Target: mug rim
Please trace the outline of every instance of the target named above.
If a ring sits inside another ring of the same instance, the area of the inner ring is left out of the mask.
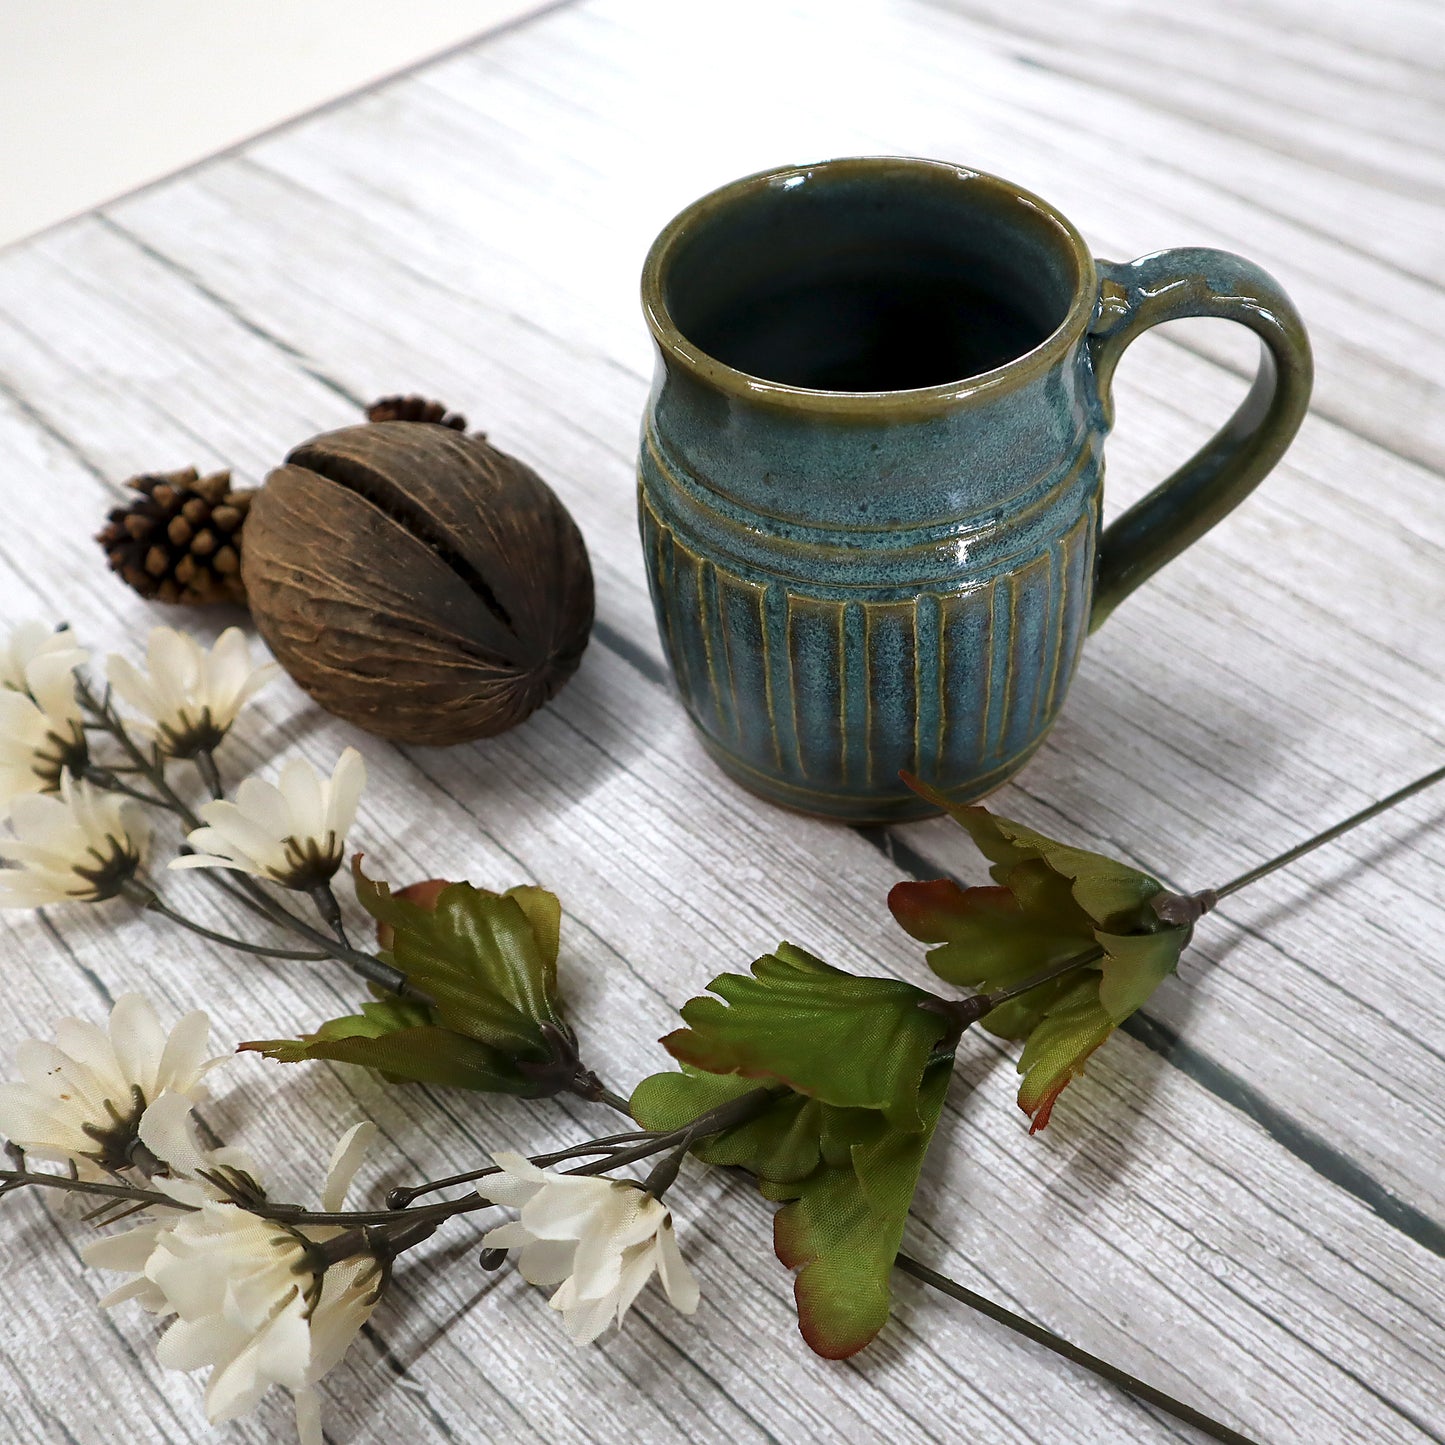
[[[663,356],[701,383],[743,400],[829,414],[866,413],[873,419],[898,419],[933,414],[974,397],[1023,386],[1056,366],[1088,327],[1096,306],[1098,282],[1095,259],[1075,226],[1056,208],[1032,192],[990,173],[958,164],[918,157],[860,156],[772,168],[729,182],[703,195],[678,213],[657,236],[647,254],[641,280],[642,305],[649,329]],[[763,378],[728,365],[699,348],[678,328],[667,303],[664,283],[674,255],[693,228],[742,199],[790,180],[828,174],[880,173],[912,170],[991,190],[1038,212],[1069,244],[1077,270],[1075,292],[1068,311],[1057,327],[1034,347],[1000,366],[966,377],[922,387],[876,391],[842,391],[804,387]]]

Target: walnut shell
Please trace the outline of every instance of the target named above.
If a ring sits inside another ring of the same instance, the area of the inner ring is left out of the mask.
[[[280,662],[318,705],[379,736],[412,744],[449,745],[499,733],[514,726],[555,695],[581,662],[593,619],[593,583],[587,552],[576,524],[553,492],[533,470],[485,442],[440,424],[397,421],[357,425],[317,436],[294,449],[253,500],[247,525],[242,572],[254,621]]]

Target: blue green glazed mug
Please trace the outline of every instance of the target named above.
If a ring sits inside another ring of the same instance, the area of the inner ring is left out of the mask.
[[[749,790],[794,809],[857,823],[898,821],[932,812],[899,778],[906,770],[962,803],[1007,780],[1041,743],[1060,709],[1085,637],[1125,596],[1237,505],[1277,462],[1303,420],[1312,382],[1310,347],[1296,310],[1271,276],[1241,257],[1205,248],[1164,251],[1128,264],[1095,263],[1075,227],[1044,201],[1002,180],[947,163],[862,157],[767,172],[722,187],[684,210],[654,242],[643,275],[643,303],[660,359],[642,433],[638,497],[644,551],[660,634],[684,704],[715,761]],[[1205,448],[1100,534],[1103,441],[1112,421],[1110,380],[1124,347],[1150,325],[1197,315],[1241,321],[1262,339],[1260,370],[1243,404]]]

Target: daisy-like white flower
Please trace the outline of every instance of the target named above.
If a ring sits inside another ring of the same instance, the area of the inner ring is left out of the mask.
[[[267,1220],[241,1203],[219,1199],[213,1189],[193,1212],[153,1219],[138,1228],[93,1244],[84,1252],[88,1264],[132,1272],[136,1276],[102,1301],[107,1306],[132,1297],[152,1313],[177,1316],[158,1343],[157,1356],[164,1367],[186,1371],[210,1368],[205,1397],[208,1418],[216,1425],[253,1409],[274,1383],[294,1391],[302,1445],[322,1445],[319,1399],[312,1388],[342,1357],[374,1308],[386,1280],[384,1262],[365,1250],[334,1261],[319,1247],[347,1232],[339,1227],[294,1227]],[[167,1097],[151,1107],[143,1126],[144,1141],[161,1158],[214,1162],[190,1137],[186,1106]],[[362,1122],[341,1139],[333,1153],[322,1198],[323,1211],[339,1211],[376,1126]]]
[[[78,645],[68,626],[56,628],[42,621],[30,620],[14,626],[0,644],[0,688],[26,693],[30,692],[27,670],[32,663],[42,657],[63,658],[67,672],[84,664],[90,654]]]
[[[73,1163],[88,1177],[99,1177],[104,1170],[128,1167],[145,1108],[164,1093],[178,1098],[185,1109],[208,1098],[203,1076],[221,1060],[208,1057],[209,1021],[204,1011],[189,1012],[169,1032],[163,1028],[153,1006],[140,994],[129,993],[116,1000],[106,1028],[74,1018],[60,1019],[53,1042],[26,1039],[17,1050],[16,1063],[22,1081],[0,1084],[0,1134],[38,1157]]]
[[[533,1285],[561,1285],[550,1298],[551,1307],[562,1312],[568,1333],[578,1343],[591,1343],[615,1320],[619,1324],[655,1269],[671,1303],[684,1314],[694,1313],[699,1303],[699,1286],[678,1250],[670,1209],[634,1182],[544,1170],[515,1153],[497,1153],[492,1156],[503,1172],[479,1183],[477,1191],[494,1203],[520,1209],[519,1218],[490,1231],[481,1242],[484,1247],[517,1251],[520,1274]]]
[[[67,901],[96,902],[116,895],[136,873],[145,852],[149,832],[136,804],[117,793],[104,791],[66,774],[59,779],[60,796],[28,795],[15,799],[11,811],[12,839],[0,839],[0,858],[13,865],[0,870],[0,907],[36,907]]]
[[[0,652],[0,817],[16,798],[25,794],[56,791],[64,774],[80,775],[89,762],[82,712],[77,699],[73,672],[89,655],[72,645],[54,646],[51,640],[68,634],[47,633],[39,638],[31,623],[14,630]]]
[[[150,631],[145,672],[121,655],[111,654],[106,663],[107,677],[120,699],[141,714],[161,753],[183,759],[217,747],[229,730],[243,705],[280,671],[276,663],[253,665],[246,638],[239,627],[226,628],[209,651],[190,635],[164,626]]]
[[[291,759],[285,764],[275,785],[255,777],[245,779],[238,788],[235,802],[220,800],[203,805],[199,811],[207,826],[190,832],[188,841],[197,853],[172,860],[170,868],[220,867],[249,873],[304,892],[328,882],[343,861],[345,837],[353,822],[366,777],[363,759],[354,747],[345,749],[330,779],[322,778],[305,760]]]

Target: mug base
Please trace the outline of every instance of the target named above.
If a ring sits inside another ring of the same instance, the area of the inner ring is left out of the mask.
[[[896,792],[885,793],[875,790],[864,793],[822,789],[783,781],[765,774],[736,758],[699,728],[699,736],[708,755],[729,778],[757,797],[794,813],[855,826],[886,826],[940,816],[941,810],[898,783]],[[946,794],[951,804],[962,805],[976,802],[1005,784],[1031,757],[1044,740],[1040,737],[1009,759],[987,771],[950,786],[935,778],[925,780]]]

